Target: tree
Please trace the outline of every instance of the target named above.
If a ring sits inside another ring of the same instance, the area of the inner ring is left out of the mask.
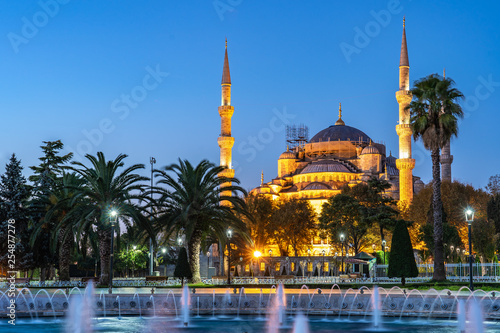
[[[153,232],[151,224],[145,214],[146,206],[139,204],[148,200],[149,196],[145,195],[147,186],[141,183],[150,179],[139,175],[135,171],[145,168],[143,164],[135,164],[119,172],[124,165],[123,160],[128,156],[123,154],[118,155],[114,160],[107,161],[103,153],[98,151],[97,157],[88,154],[85,156],[91,164],[91,168],[79,162],[73,162],[73,166],[68,168],[81,176],[85,185],[74,189],[77,193],[73,200],[78,200],[82,199],[82,203],[76,207],[62,220],[60,224],[69,223],[77,228],[77,233],[89,233],[96,232],[99,243],[99,249],[101,272],[99,282],[102,286],[109,284],[109,264],[111,249],[110,245],[111,237],[110,211],[114,209],[118,211],[118,216],[123,219],[129,219],[138,225],[152,236]]]
[[[316,230],[316,226],[315,222],[316,216],[315,211],[307,200],[291,199],[285,200],[278,203],[277,207],[272,215],[270,226],[270,232],[279,248],[281,257],[288,255],[289,249],[293,250],[294,255],[297,256],[307,248],[315,234]]]
[[[187,253],[187,252],[184,246],[180,250],[178,260],[175,268],[174,275],[175,277],[180,278],[182,282],[182,286],[184,286],[184,283],[185,279],[191,279],[193,275],[191,270],[191,266],[189,265]]]
[[[410,125],[413,132],[414,140],[421,139],[426,149],[431,151],[433,182],[433,193],[434,241],[435,245],[434,258],[434,270],[433,279],[437,281],[442,281],[446,280],[446,274],[444,266],[442,210],[441,187],[440,164],[440,151],[449,141],[452,136],[457,136],[458,130],[458,117],[463,118],[463,112],[460,106],[457,102],[463,98],[463,94],[455,88],[452,88],[454,81],[449,78],[442,78],[435,73],[417,81],[411,92],[413,96],[413,100],[408,107],[411,113]]]
[[[443,207],[442,217],[443,225],[442,223],[443,233],[443,245],[446,244],[443,248],[444,256],[451,258],[453,254],[451,253],[450,246],[451,244],[455,247],[463,247],[463,243],[461,238],[457,227],[448,223],[448,216]],[[428,219],[427,223],[421,226],[420,230],[421,232],[420,239],[424,242],[426,246],[430,251],[434,252],[434,226],[432,201],[427,213]]]
[[[475,188],[471,185],[454,181],[452,182],[443,182],[441,186],[443,209],[443,243],[457,246],[456,240],[452,240],[446,239],[446,235],[448,226],[456,229],[461,239],[460,243],[467,243],[468,234],[467,224],[464,212],[465,208],[470,207],[474,209],[476,218],[487,218],[487,207],[490,196],[483,190],[479,188]],[[426,245],[420,242],[425,239],[418,234],[424,230],[426,224],[433,224],[433,215],[432,202],[433,188],[432,184],[427,184],[414,198],[409,210],[408,219],[414,222],[410,231],[410,236],[415,247],[422,249]],[[431,227],[429,235],[433,238],[433,230]],[[430,244],[429,240],[425,240],[425,243]],[[427,248],[433,252],[433,248]],[[446,257],[446,248],[444,251]]]
[[[239,186],[239,180],[235,178],[228,178],[221,175],[226,167],[216,166],[206,160],[201,161],[195,168],[188,160],[179,160],[179,164],[173,164],[161,170],[155,170],[155,176],[159,178],[156,185],[162,185],[167,188],[159,187],[155,190],[160,193],[160,198],[157,203],[157,210],[159,214],[156,223],[156,230],[167,239],[175,235],[183,235],[187,242],[189,257],[189,263],[193,274],[192,282],[197,283],[201,282],[200,271],[200,255],[202,241],[210,236],[215,236],[224,246],[229,243],[226,234],[229,227],[233,234],[248,241],[249,239],[245,225],[241,218],[242,215],[249,218],[245,202],[239,195],[247,192]],[[230,182],[237,185],[220,187]],[[232,196],[225,195],[226,190],[232,192]]]
[[[496,233],[494,221],[483,219],[475,219],[472,226],[472,242],[473,248],[484,260],[488,260],[492,258],[495,254],[496,242],[498,237]]]
[[[364,208],[362,211],[362,217],[368,225],[377,225],[379,229],[381,243],[385,239],[384,234],[384,230],[391,230],[395,225],[398,212],[394,207],[396,202],[390,197],[384,195],[383,192],[390,188],[391,184],[387,181],[378,179],[373,177],[366,184],[362,183],[358,184],[353,187],[345,187],[342,189],[342,193],[350,195],[357,199]]]
[[[356,254],[366,245],[363,238],[367,235],[369,227],[367,219],[363,218],[363,207],[357,199],[345,193],[340,194],[330,197],[323,207],[321,214],[319,218],[320,226],[327,234],[333,242],[338,242],[339,234],[344,234],[347,243],[351,243]]]
[[[486,187],[486,190],[493,196],[499,195],[500,193],[500,174],[496,174],[498,175],[491,176],[489,179],[489,181]]]
[[[246,202],[248,213],[252,218],[243,218],[246,224],[251,238],[256,249],[262,249],[271,242],[272,235],[272,231],[270,228],[271,218],[275,210],[275,206],[272,201],[272,200],[267,197],[260,195],[250,195],[246,197]]]
[[[54,264],[59,263],[59,276],[60,280],[69,281],[69,265],[73,234],[69,235],[63,229],[61,233],[55,229],[55,225],[61,220],[65,213],[60,211],[55,214],[48,214],[50,210],[54,208],[54,204],[58,201],[56,193],[62,194],[63,190],[62,178],[64,165],[71,160],[73,153],[69,153],[64,155],[60,155],[60,151],[64,148],[64,144],[59,140],[55,141],[43,141],[42,150],[43,156],[39,158],[40,164],[29,168],[34,172],[28,179],[34,184],[32,190],[33,193],[30,202],[30,207],[32,211],[33,219],[35,225],[31,232],[30,243],[34,250],[34,259],[41,270],[41,275],[40,280],[43,282],[50,274],[50,269]],[[63,243],[63,236],[65,240]]]
[[[23,168],[20,160],[16,158],[15,154],[12,154],[8,164],[6,165],[5,172],[0,178],[0,264],[4,267],[9,267],[8,257],[11,253],[8,250],[12,240],[12,231],[15,231],[15,246],[14,250],[16,255],[15,269],[10,270],[26,270],[34,268],[33,253],[29,245],[29,228],[31,221],[31,212],[28,206],[28,201],[30,194],[30,190],[22,173]],[[9,224],[9,220],[15,221]]]
[[[487,204],[487,218],[488,220],[492,220],[495,226],[496,232],[496,233],[500,233],[500,194],[496,194],[491,197]]]
[[[44,206],[46,212],[44,216],[34,227],[30,239],[30,243],[32,246],[40,242],[49,241],[50,249],[51,254],[58,251],[59,277],[60,281],[70,281],[69,269],[71,258],[71,253],[74,243],[74,235],[73,230],[67,220],[63,221],[69,212],[82,202],[73,200],[77,194],[76,189],[83,185],[83,180],[75,173],[63,173],[61,179],[54,183],[54,185],[38,199],[38,203]]]
[[[413,249],[409,234],[404,220],[399,220],[396,224],[392,238],[392,243],[389,262],[388,275],[389,278],[400,277],[403,286],[405,286],[405,279],[409,277],[418,277],[418,270],[413,253]]]

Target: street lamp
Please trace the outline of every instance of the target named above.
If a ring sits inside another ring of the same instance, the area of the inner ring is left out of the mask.
[[[210,251],[208,251],[206,252],[207,260],[207,278],[209,278],[209,274],[210,262]]]
[[[376,247],[376,245],[374,244],[372,244],[372,248],[374,253],[375,253]]]
[[[471,226],[474,219],[474,211],[469,208],[465,212],[465,217],[466,221],[468,224],[468,231],[469,251],[469,266],[470,286],[470,290],[472,291],[474,290],[473,281],[473,273],[472,252],[472,247],[471,230]]]
[[[322,263],[322,270],[324,276],[324,268],[325,264],[324,266],[325,256],[325,251],[323,248],[322,253],[323,258]],[[320,275],[321,277],[321,274]]]
[[[385,266],[386,262],[385,252],[386,248],[386,240],[384,240],[386,239],[382,240],[382,245],[383,251],[384,261],[383,263]]]
[[[154,269],[153,252],[153,244],[152,239],[150,236],[149,243],[149,250],[150,254],[149,261],[149,275],[152,276],[153,274]],[[150,161],[151,169],[150,167],[151,173],[151,193],[150,191],[151,199],[152,202],[153,198],[153,178],[154,164],[156,163],[156,159],[154,157],[150,157]],[[153,222],[153,206],[151,206],[150,212],[151,214],[150,221]]]
[[[452,245],[450,245],[450,258],[451,262],[453,262],[454,246]]]
[[[110,259],[109,280],[109,286],[108,293],[112,294],[113,276],[113,268],[114,248],[114,231],[115,225],[117,221],[118,213],[116,210],[112,209],[109,214],[110,221],[111,225],[111,250]]]
[[[272,257],[272,249],[269,249],[268,252],[270,257]]]
[[[255,255],[253,256],[258,259],[257,260],[259,275],[260,275],[260,259],[259,259],[262,255],[263,254],[259,251],[254,251],[253,255]],[[252,278],[254,273],[252,269]]]
[[[344,256],[343,252],[344,248],[344,242],[345,238],[344,234],[340,234],[341,248],[341,270],[343,274],[345,274],[344,267]]]
[[[229,228],[227,231],[227,235],[228,243],[227,248],[228,246],[228,269],[227,284],[229,285],[231,284],[230,275],[230,268],[231,262],[230,264],[231,256],[230,250],[231,248],[230,243],[232,236],[232,230]]]

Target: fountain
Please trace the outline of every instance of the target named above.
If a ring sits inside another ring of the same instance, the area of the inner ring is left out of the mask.
[[[185,286],[182,288],[181,305],[181,310],[183,326],[187,327],[189,322],[189,316],[190,298],[189,289],[187,285],[183,285]]]
[[[376,285],[373,289],[372,298],[371,296],[373,314],[372,317],[372,321],[373,327],[379,329],[381,326],[381,308],[379,291],[377,286]]]
[[[286,297],[284,287],[281,283],[276,290],[275,296],[272,303],[270,310],[269,308],[269,313],[268,328],[267,333],[278,333],[280,328],[284,326],[286,317],[285,311],[286,309]]]
[[[72,295],[66,323],[66,333],[89,333],[93,332],[93,324],[92,319],[94,316],[94,312],[93,308],[95,296],[94,293],[94,287],[91,281],[87,286],[83,295]]]
[[[307,333],[311,332],[309,330],[308,320],[302,313],[298,313],[298,315],[296,316],[293,328],[293,333]]]
[[[20,325],[27,325],[11,330],[5,322],[0,321],[0,331],[9,333],[21,331],[44,332],[48,330],[32,328],[38,325],[53,325],[48,331],[84,332],[133,331],[161,332],[166,330],[180,332],[189,326],[189,331],[208,333],[224,331],[245,332],[267,332],[272,333],[320,331],[324,332],[337,331],[349,332],[372,331],[383,331],[428,332],[430,327],[439,327],[439,332],[469,332],[476,333],[491,332],[497,328],[490,322],[500,317],[500,299],[494,297],[498,292],[486,292],[478,290],[473,293],[465,293],[466,289],[459,295],[455,292],[430,290],[422,293],[417,290],[407,291],[396,287],[386,290],[381,287],[341,290],[337,284],[324,290],[305,287],[293,289],[285,289],[282,284],[266,289],[248,287],[241,288],[238,296],[232,296],[229,289],[197,290],[195,298],[192,298],[188,287],[170,290],[157,290],[154,295],[140,290],[123,290],[117,295],[109,296],[89,284],[85,290],[73,289],[64,292],[60,289],[40,289],[33,295],[29,289],[22,289],[22,293],[16,295],[16,308]],[[0,307],[5,310],[10,298],[0,292]],[[64,314],[68,317],[65,324],[57,317]],[[177,314],[179,301],[181,305]],[[105,314],[106,320],[101,319]]]

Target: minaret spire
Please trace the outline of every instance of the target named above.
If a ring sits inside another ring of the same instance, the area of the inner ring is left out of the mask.
[[[262,169],[261,176],[261,185],[265,184],[264,183],[264,174]]]
[[[223,68],[222,81],[222,85],[227,84],[231,84],[230,72],[229,67],[228,55],[227,50],[227,38],[225,41],[225,55]]]
[[[234,112],[234,108],[231,104],[231,83],[227,47],[227,38],[225,44],[225,53],[222,78],[221,87],[221,106],[219,106],[218,111],[221,118],[221,132],[218,138],[218,144],[220,148],[220,165],[227,168],[218,175],[229,178],[234,178],[234,169],[232,169],[232,148],[234,144],[234,139],[231,135],[231,118]],[[232,191],[224,191],[220,194],[223,196],[232,196]],[[232,182],[228,182],[221,185],[221,188],[231,186]],[[222,204],[229,204],[229,202],[223,201]]]
[[[409,86],[409,65],[407,44],[405,26],[405,18],[403,18],[403,30],[401,48],[399,70],[399,91],[396,92],[396,98],[399,105],[399,121],[396,127],[396,131],[399,137],[399,157],[396,161],[396,166],[399,171],[399,203],[401,209],[406,209],[413,199],[413,178],[412,171],[415,165],[415,161],[412,157],[412,150],[411,146],[412,140],[412,130],[410,126],[410,114],[408,106],[412,99],[412,95]]]
[[[335,123],[335,125],[345,125],[344,121],[341,119],[342,115],[341,103],[339,101],[339,111],[338,109],[339,116],[338,120]]]

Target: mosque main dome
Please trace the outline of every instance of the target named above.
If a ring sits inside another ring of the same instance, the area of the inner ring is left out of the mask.
[[[362,131],[356,128],[350,126],[344,125],[332,125],[327,128],[322,130],[315,135],[310,139],[309,143],[323,142],[328,141],[357,141],[368,142],[372,139]]]

